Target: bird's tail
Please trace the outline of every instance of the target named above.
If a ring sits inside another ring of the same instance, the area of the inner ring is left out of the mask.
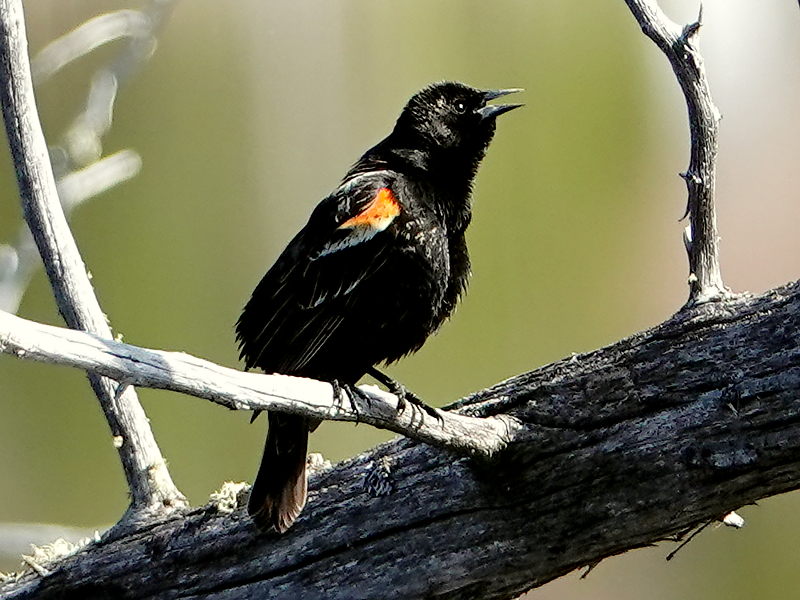
[[[305,417],[284,414],[270,411],[268,415],[269,421],[269,430],[261,463],[255,480],[252,487],[248,507],[248,512],[258,528],[264,532],[272,528],[281,533],[287,530],[295,520],[305,505],[307,496],[306,459],[309,430],[309,422]]]

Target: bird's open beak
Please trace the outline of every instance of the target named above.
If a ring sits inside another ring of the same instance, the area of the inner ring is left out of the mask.
[[[523,104],[508,104],[488,105],[488,104],[475,111],[484,119],[491,118],[495,118],[500,115],[513,109],[523,106]],[[512,89],[492,90],[484,91],[484,97],[486,102],[490,101],[499,97],[525,90],[518,88],[510,88]]]

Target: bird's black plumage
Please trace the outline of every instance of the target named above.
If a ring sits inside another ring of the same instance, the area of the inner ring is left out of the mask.
[[[339,187],[316,206],[305,226],[292,240],[255,289],[235,327],[246,367],[352,385],[377,363],[390,363],[418,349],[452,312],[467,283],[470,265],[464,234],[471,218],[471,187],[480,162],[494,134],[496,116],[520,105],[487,104],[490,100],[516,90],[481,91],[452,81],[433,84],[414,95],[405,107],[390,135],[364,154],[348,172]],[[268,437],[262,462],[251,492],[249,512],[260,529],[286,530],[296,518],[306,501],[305,463],[308,432],[319,424],[302,417],[270,412]]]

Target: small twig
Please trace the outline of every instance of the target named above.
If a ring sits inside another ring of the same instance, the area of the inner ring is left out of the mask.
[[[103,45],[122,38],[144,37],[151,34],[151,25],[149,20],[141,11],[125,9],[92,18],[49,44],[38,53],[31,63],[32,76],[36,83],[53,75],[70,63]]]
[[[243,372],[220,366],[184,353],[157,351],[100,338],[84,333],[36,323],[0,311],[0,351],[25,359],[75,367],[120,381],[121,385],[170,390],[209,400],[234,410],[281,410],[314,418],[365,423],[464,454],[489,456],[504,448],[513,438],[518,426],[515,420],[506,416],[483,418],[469,417],[450,412],[437,411],[441,421],[410,407],[398,414],[396,397],[371,386],[361,386],[373,398],[368,402],[354,397],[352,403],[335,398],[330,384],[304,378]]]
[[[89,331],[101,337],[111,339],[112,333],[98,302],[60,204],[34,97],[25,34],[24,18],[21,0],[0,0],[0,100],[18,181],[25,219],[33,234],[51,284],[60,313],[71,328]],[[172,482],[145,415],[133,388],[129,389],[115,401],[114,396],[116,385],[114,381],[90,374],[90,382],[99,399],[114,436],[120,436],[125,441],[118,449],[132,497],[132,516],[141,511],[157,511],[185,505],[185,500]]]
[[[591,563],[585,566],[585,571],[581,574],[580,579],[586,579],[591,572],[599,565],[601,561],[599,560]]]
[[[681,174],[687,184],[688,192],[687,213],[691,222],[684,235],[689,258],[690,273],[689,277],[690,291],[688,306],[724,297],[729,293],[723,284],[719,263],[718,241],[714,203],[718,124],[721,115],[713,102],[702,58],[694,41],[701,27],[702,9],[697,21],[682,28],[667,18],[655,0],[624,0],[644,32],[667,56],[683,92],[687,104],[691,137],[691,156],[688,170]]]
[[[700,526],[695,529],[685,540],[681,542],[679,546],[666,557],[666,561],[670,561],[686,546],[698,535],[714,522],[714,519],[707,521]]]

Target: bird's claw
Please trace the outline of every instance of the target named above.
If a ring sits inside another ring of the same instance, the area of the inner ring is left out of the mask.
[[[397,408],[397,414],[403,413],[408,404],[415,405],[429,415],[440,421],[444,421],[436,409],[428,405],[419,397],[397,381],[391,378],[374,368],[368,372],[372,376],[386,387],[398,399]]]
[[[340,407],[343,405],[344,393],[345,392],[352,411],[356,414],[356,422],[358,422],[360,416],[360,412],[355,399],[358,398],[362,400],[370,407],[372,402],[371,396],[354,385],[347,383],[342,383],[337,380],[332,380],[331,384],[333,388],[333,394]]]
[[[403,412],[408,404],[416,406],[429,415],[440,421],[444,420],[435,408],[428,405],[414,393],[405,388],[402,384],[396,382],[396,387],[390,390],[398,399],[397,409],[398,414]]]

